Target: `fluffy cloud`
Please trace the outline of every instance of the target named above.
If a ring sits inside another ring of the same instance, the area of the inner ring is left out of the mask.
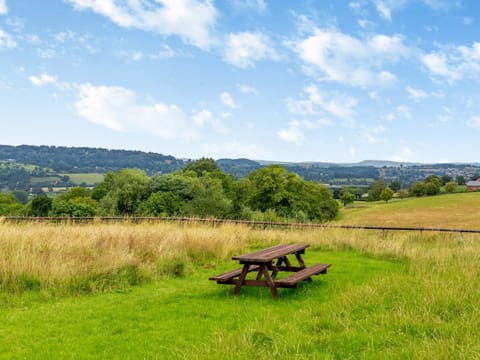
[[[445,78],[446,80],[451,82],[461,80],[467,76],[470,78],[480,78],[480,42],[474,42],[471,47],[465,46],[447,46],[442,48],[438,51],[427,54],[422,57],[423,63],[433,76]]]
[[[245,32],[241,32],[243,33],[229,34],[226,43],[226,47],[224,55],[224,61],[241,68],[245,68],[254,67],[255,62],[268,58],[272,59],[276,59],[277,55],[274,49],[270,44],[269,38],[265,35],[261,33]]]
[[[0,15],[7,14],[8,10],[8,8],[6,4],[6,0],[0,0]]]
[[[387,70],[383,70],[383,66],[397,61],[410,55],[410,49],[403,44],[403,38],[399,35],[390,36],[379,34],[368,37],[364,39],[354,37],[335,30],[314,28],[313,33],[306,38],[293,43],[293,48],[307,67],[308,71],[313,74],[320,72],[325,80],[348,84],[353,86],[386,85],[395,81],[397,77]]]
[[[339,118],[346,119],[352,119],[354,116],[354,110],[358,103],[357,99],[341,94],[324,93],[320,91],[316,85],[311,85],[304,88],[302,94],[302,99],[296,100],[289,98],[286,99],[288,108],[291,113],[297,115],[317,115],[326,112]]]
[[[267,6],[266,0],[233,0],[233,2],[234,6],[238,9],[245,10],[253,10],[258,12],[262,12],[266,10]]]
[[[298,145],[302,145],[304,141],[305,137],[304,132],[306,130],[313,130],[321,128],[327,126],[331,126],[331,121],[327,119],[321,119],[316,121],[304,120],[301,121],[297,120],[292,120],[288,125],[287,129],[283,128],[278,131],[277,135],[281,140]]]
[[[418,102],[428,97],[428,95],[424,90],[412,88],[413,87],[408,86],[406,89],[409,95],[409,98],[413,99],[414,101]]]
[[[1,29],[0,30],[0,49],[3,48],[12,48],[16,47],[16,43],[10,35],[6,33]]]
[[[237,105],[230,94],[228,92],[224,92],[220,94],[220,100],[221,100],[223,104],[232,109],[234,109],[238,107]]]
[[[179,106],[159,103],[153,104],[140,104],[137,95],[130,90],[122,87],[108,86],[95,86],[88,83],[76,86],[78,93],[78,98],[75,104],[75,108],[80,116],[89,121],[111,129],[124,132],[135,131],[146,131],[164,139],[180,139],[189,140],[197,136],[198,129],[208,124],[218,131],[221,127],[220,123],[214,120],[212,114],[205,110],[191,116],[187,115]]]
[[[43,74],[39,76],[30,76],[29,79],[34,85],[41,87],[45,85],[54,85],[58,84],[58,81],[56,77],[47,74]]]
[[[410,2],[420,2],[429,7],[435,10],[446,9],[453,6],[457,6],[456,2],[448,0],[371,0],[375,6],[378,13],[384,18],[388,20],[391,20],[393,12],[399,10],[405,6]]]
[[[241,83],[238,87],[240,92],[246,94],[251,94],[257,96],[261,95],[260,94],[260,92],[256,89],[248,85],[242,84]]]
[[[129,1],[113,0],[67,0],[77,10],[91,10],[108,18],[119,26],[127,28],[135,28],[159,33],[165,35],[178,35],[186,42],[200,48],[209,48],[213,41],[211,32],[216,20],[217,12],[211,0],[144,0],[140,1],[134,0]]]

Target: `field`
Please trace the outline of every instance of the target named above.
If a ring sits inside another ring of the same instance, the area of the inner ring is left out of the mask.
[[[480,234],[455,234],[408,232],[386,232],[333,229],[285,230],[259,229],[230,225],[121,224],[59,225],[38,224],[18,225],[0,222],[0,358],[62,358],[233,359],[278,357],[301,359],[411,359],[472,359],[480,357],[480,278],[478,267],[480,260]],[[311,243],[305,257],[307,264],[318,262],[333,264],[328,273],[320,276],[296,289],[280,289],[281,298],[275,300],[265,288],[243,288],[238,298],[232,297],[232,288],[208,281],[208,276],[233,268],[232,255],[281,243],[302,243]],[[344,210],[340,222],[375,225],[478,228],[479,193],[447,195],[430,198],[402,200],[389,203],[359,204]]]
[[[83,183],[87,184],[88,185],[92,185],[100,183],[103,180],[104,174],[98,173],[71,173],[67,174],[59,174],[62,176],[68,176],[72,182],[79,185]]]

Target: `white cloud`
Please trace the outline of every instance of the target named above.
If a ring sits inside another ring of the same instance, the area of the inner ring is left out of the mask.
[[[401,9],[409,3],[415,2],[419,2],[435,10],[447,9],[453,6],[457,6],[457,2],[449,0],[372,0],[375,6],[378,13],[384,18],[390,21],[392,17],[392,13]]]
[[[406,89],[409,95],[409,99],[410,98],[417,102],[424,99],[428,97],[428,95],[424,90],[418,89],[413,88],[409,86],[408,85]]]
[[[465,77],[472,78],[480,78],[480,42],[474,42],[471,47],[467,46],[444,46],[436,52],[434,52],[424,55],[421,59],[431,74],[437,77],[442,77],[449,81],[456,81],[464,79]]]
[[[395,114],[393,113],[389,113],[387,114],[383,116],[382,115],[382,119],[386,121],[391,122],[394,120],[395,120]]]
[[[8,8],[6,4],[6,0],[0,0],[0,15],[3,15],[8,13]]]
[[[304,135],[302,130],[298,122],[298,121],[293,120],[295,121],[290,122],[288,128],[286,129],[282,128],[277,132],[277,136],[282,140],[286,142],[292,143],[298,145],[302,145],[304,141]]]
[[[316,28],[310,36],[293,44],[294,49],[307,66],[307,70],[313,75],[319,70],[325,80],[348,84],[354,86],[387,85],[396,81],[396,77],[389,71],[382,69],[385,64],[393,63],[410,55],[410,49],[404,45],[402,36],[398,35],[389,36],[380,34],[367,37],[363,39],[350,36],[336,30]]]
[[[186,42],[203,49],[208,48],[212,45],[213,41],[212,31],[217,17],[217,12],[211,0],[131,0],[127,1],[115,0],[67,0],[77,10],[91,10],[108,18],[119,26],[127,28],[134,28],[159,33],[163,35],[178,35]]]
[[[248,85],[243,84],[239,84],[238,87],[240,92],[246,94],[251,94],[257,96],[261,95],[260,94],[258,90]]]
[[[3,48],[14,48],[16,47],[16,43],[10,35],[2,30],[1,28],[0,31],[0,49]]]
[[[391,161],[402,162],[409,161],[409,159],[413,158],[414,154],[414,153],[411,149],[407,147],[404,147],[400,149],[399,154],[391,156],[390,159]]]
[[[351,157],[355,157],[356,155],[356,149],[354,147],[350,147],[349,152],[349,153]]]
[[[479,128],[480,130],[480,116],[472,116],[468,122],[467,123],[468,126],[474,128]]]
[[[322,112],[327,112],[339,118],[346,119],[352,119],[354,116],[354,110],[358,103],[357,99],[344,95],[336,93],[325,93],[320,91],[316,85],[311,85],[303,89],[302,99],[298,100],[294,100],[290,98],[286,99],[288,108],[291,113],[297,115],[316,115]]]
[[[224,92],[220,94],[220,100],[221,100],[223,104],[232,109],[234,109],[238,107],[237,105],[230,94],[228,92]]]
[[[255,62],[265,59],[277,59],[278,57],[274,49],[270,44],[269,38],[264,34],[257,32],[241,32],[243,33],[229,34],[226,43],[226,47],[224,55],[224,61],[241,68],[245,68],[254,67]]]
[[[38,56],[43,59],[51,59],[57,56],[57,52],[55,50],[51,48],[47,48],[43,49],[42,48],[38,48],[36,51],[37,55]]]
[[[93,123],[118,131],[126,132],[135,131],[146,131],[164,139],[178,139],[189,140],[198,136],[198,129],[210,124],[217,131],[223,131],[221,124],[215,120],[210,112],[203,110],[191,116],[187,115],[179,106],[160,103],[152,104],[140,104],[137,94],[126,88],[114,86],[96,86],[86,83],[75,86],[78,92],[75,104],[75,109],[81,117]]]
[[[196,114],[192,117],[193,123],[199,127],[204,127],[205,125],[209,125],[218,133],[223,134],[227,134],[228,130],[222,122],[216,119],[210,111],[206,110],[202,110]]]
[[[305,137],[304,132],[306,130],[313,130],[332,125],[330,119],[320,119],[315,121],[305,120],[294,120],[290,121],[287,128],[281,128],[277,133],[277,135],[281,140],[298,145],[302,145],[304,141]]]
[[[58,83],[57,77],[46,74],[43,74],[39,76],[30,76],[29,79],[34,85],[41,87],[45,85],[54,85]]]
[[[365,129],[361,135],[363,139],[367,142],[371,144],[376,144],[378,141],[378,137],[386,132],[387,130],[384,126],[380,125],[372,128]]]
[[[233,2],[234,6],[238,9],[245,10],[253,10],[258,12],[262,12],[266,10],[267,6],[267,4],[266,0],[234,0]]]

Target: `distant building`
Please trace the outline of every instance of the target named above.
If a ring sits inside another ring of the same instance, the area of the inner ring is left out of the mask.
[[[467,191],[480,191],[480,178],[479,178],[475,181],[468,181],[466,185],[467,187]]]

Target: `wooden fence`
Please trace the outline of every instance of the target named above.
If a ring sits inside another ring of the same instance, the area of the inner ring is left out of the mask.
[[[330,228],[347,229],[370,230],[379,230],[384,235],[386,231],[411,231],[423,233],[424,232],[438,232],[459,233],[460,235],[464,233],[475,233],[480,234],[480,229],[439,228],[423,227],[396,227],[374,226],[350,225],[342,225],[309,223],[272,222],[264,221],[255,221],[228,219],[204,218],[168,217],[27,217],[7,216],[0,219],[1,224],[1,221],[13,223],[27,222],[68,223],[78,224],[91,223],[114,223],[123,222],[127,223],[162,222],[174,222],[186,225],[193,223],[199,223],[216,225],[227,224],[241,224],[254,227],[271,228]]]

